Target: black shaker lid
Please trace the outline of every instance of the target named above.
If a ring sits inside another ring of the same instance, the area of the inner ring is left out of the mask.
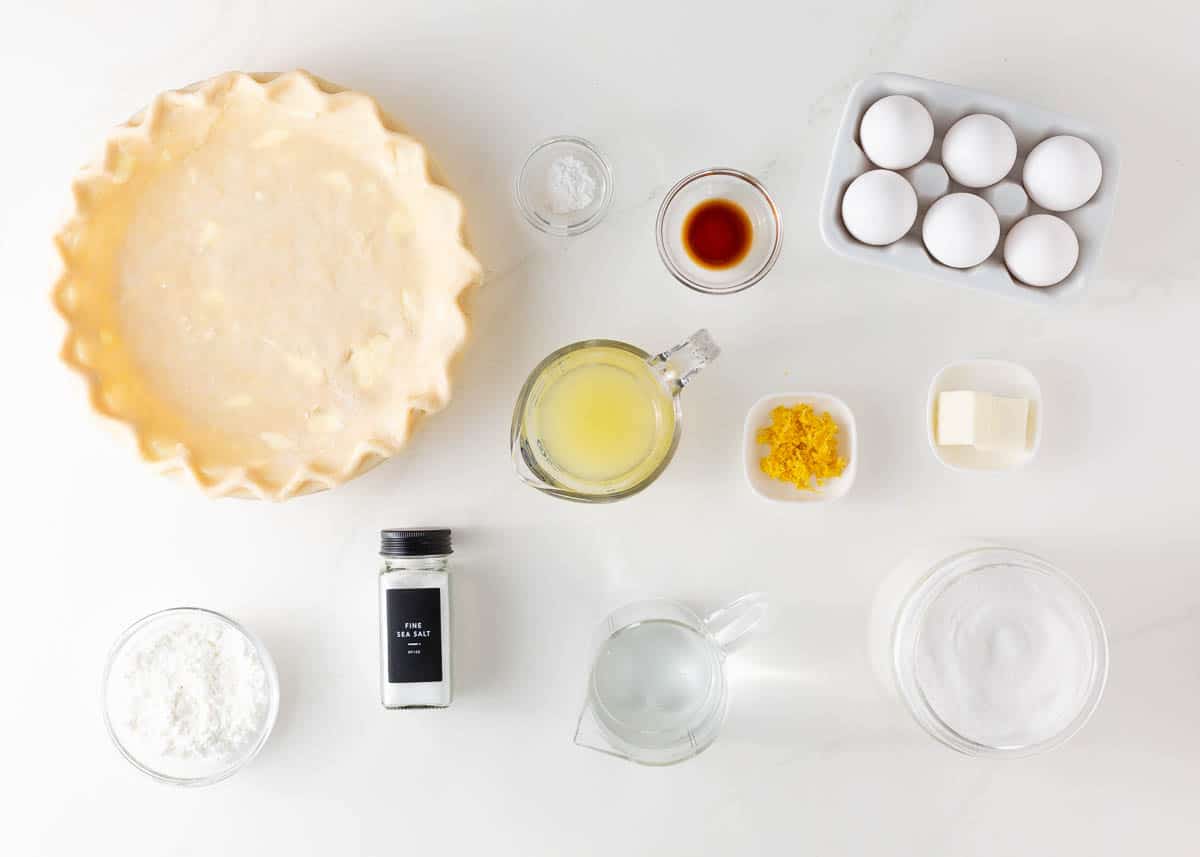
[[[413,529],[386,529],[381,531],[381,544],[380,553],[385,556],[412,557],[450,555],[452,551],[451,529],[445,528],[415,528]]]

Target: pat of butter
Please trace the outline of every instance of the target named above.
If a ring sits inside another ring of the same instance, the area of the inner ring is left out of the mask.
[[[972,391],[943,391],[938,395],[937,428],[937,443],[944,446],[971,446],[983,451],[1018,453],[1027,449],[1029,401],[1022,398],[1003,397]]]
[[[987,429],[978,438],[975,445],[979,450],[1015,453],[1024,452],[1027,447],[1029,412],[1029,401],[1021,398],[990,396],[990,411],[986,425]]]
[[[982,395],[971,391],[946,391],[939,393],[937,407],[937,441],[940,446],[973,446],[977,437],[981,414],[980,401]]]

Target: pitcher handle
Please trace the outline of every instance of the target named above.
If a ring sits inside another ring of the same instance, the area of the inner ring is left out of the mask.
[[[726,654],[736,650],[745,642],[754,630],[765,626],[768,614],[768,605],[766,593],[756,592],[742,596],[728,605],[713,612],[703,620],[704,628]]]
[[[719,355],[720,349],[706,329],[700,329],[682,343],[657,355],[647,362],[660,371],[670,387],[676,392],[687,385],[694,376]]]

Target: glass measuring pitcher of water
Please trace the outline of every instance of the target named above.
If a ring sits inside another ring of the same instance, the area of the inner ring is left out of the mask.
[[[706,330],[700,330],[681,344],[654,356],[628,343],[600,339],[577,342],[553,352],[534,369],[522,389],[515,405],[510,442],[517,473],[523,481],[551,495],[583,502],[607,502],[630,496],[653,482],[669,464],[680,438],[682,419],[679,394],[695,375],[719,354],[719,349]]]
[[[729,697],[723,666],[726,655],[767,618],[767,601],[763,593],[748,594],[703,619],[682,605],[668,601],[639,601],[612,612],[599,630],[584,703],[573,740],[577,745],[647,765],[669,765],[692,758],[714,742],[724,721]]]

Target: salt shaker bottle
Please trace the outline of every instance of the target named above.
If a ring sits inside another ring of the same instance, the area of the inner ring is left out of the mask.
[[[381,556],[383,560],[379,581],[381,652],[381,703],[387,709],[448,707],[452,698],[451,665],[451,633],[448,558],[452,551],[450,529],[390,529],[381,531]]]

